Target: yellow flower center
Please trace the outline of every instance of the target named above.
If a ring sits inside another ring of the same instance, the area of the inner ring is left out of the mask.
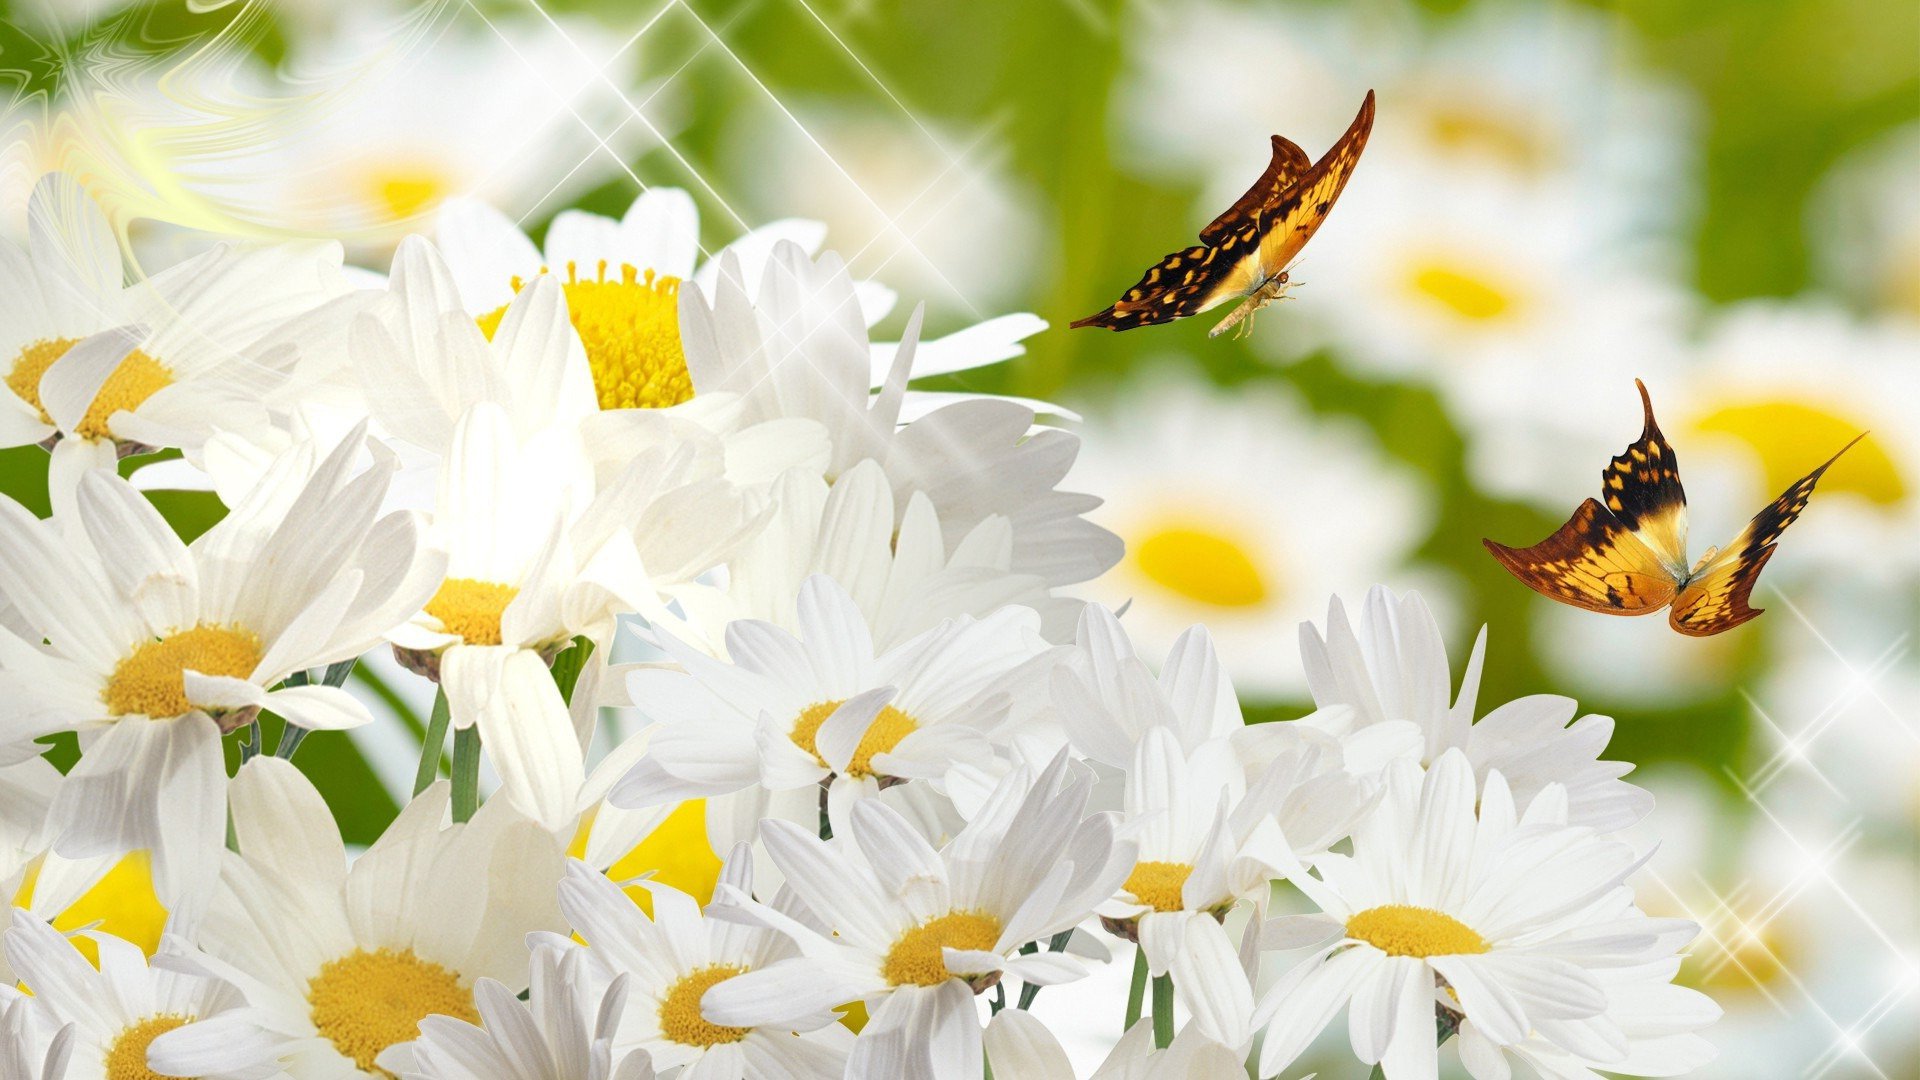
[[[502,643],[501,622],[504,611],[518,593],[517,588],[510,585],[464,578],[447,578],[425,606],[425,611],[439,621],[446,632],[460,636],[467,645],[498,645]]]
[[[263,658],[260,638],[244,628],[201,625],[142,644],[116,666],[101,695],[112,716],[142,715],[154,718],[169,718],[182,715],[194,708],[185,691],[183,672],[189,669],[204,675],[248,679]]]
[[[138,946],[149,957],[157,950],[168,914],[157,898],[151,874],[150,858],[144,850],[123,857],[80,897],[50,920],[54,928],[67,934],[90,925]],[[37,859],[28,869],[12,901],[15,907],[30,908],[37,888],[41,864]],[[98,967],[97,943],[89,936],[69,938],[73,945],[93,964]]]
[[[868,728],[857,747],[846,771],[847,775],[860,777],[873,776],[872,760],[875,755],[890,752],[908,735],[918,729],[918,724],[905,713],[890,705],[883,707]],[[801,712],[789,734],[793,742],[811,755],[822,767],[830,766],[816,747],[817,734],[826,720],[842,702],[830,701],[809,706]]]
[[[84,438],[110,438],[108,422],[117,411],[136,409],[155,393],[173,382],[171,370],[144,352],[133,349],[108,377],[74,433]],[[53,423],[40,398],[41,380],[49,368],[77,343],[76,339],[57,338],[40,340],[25,346],[10,368],[5,381],[11,390],[37,410],[43,423]]]
[[[890,948],[883,964],[883,975],[892,986],[910,985],[933,986],[964,973],[954,973],[947,968],[942,949],[951,948],[962,950],[992,950],[997,942],[1001,928],[997,919],[985,913],[958,911],[931,920],[907,931]]]
[[[407,950],[380,949],[371,953],[362,949],[326,963],[306,988],[311,1020],[320,1035],[364,1071],[375,1071],[375,1057],[389,1046],[417,1038],[420,1020],[429,1015],[442,1014],[480,1025],[471,992],[454,973]]]
[[[706,1020],[700,1008],[701,998],[708,989],[746,971],[745,966],[713,965],[693,971],[675,982],[668,991],[660,1005],[659,1020],[663,1036],[673,1042],[704,1048],[718,1044],[739,1042],[751,1033],[749,1028],[718,1025]]]
[[[451,192],[451,184],[442,170],[430,165],[415,163],[391,163],[365,171],[360,181],[362,197],[384,212],[384,221],[390,222],[411,219],[433,208]]]
[[[1159,912],[1183,911],[1182,888],[1194,869],[1189,864],[1157,861],[1139,861],[1122,887],[1128,892],[1132,893],[1138,903],[1148,906]]]
[[[1172,525],[1152,530],[1131,546],[1131,557],[1138,571],[1151,582],[1189,601],[1214,607],[1241,608],[1256,606],[1267,600],[1273,591],[1248,546],[1215,528]]]
[[[1512,283],[1476,268],[1464,269],[1457,265],[1437,260],[1425,260],[1417,263],[1410,269],[1407,278],[1407,286],[1415,296],[1430,302],[1458,319],[1469,322],[1492,322],[1512,315],[1520,302],[1520,290]]]
[[[1726,993],[1757,992],[1775,986],[1799,958],[1796,942],[1772,921],[1762,924],[1736,923],[1717,934],[1702,948],[1697,948],[1686,966],[1683,981],[1716,997]]]
[[[1476,932],[1448,914],[1432,909],[1410,905],[1390,904],[1359,911],[1346,922],[1347,936],[1369,943],[1392,956],[1423,958],[1434,956],[1486,953],[1490,950],[1489,944]]]
[[[646,839],[615,861],[606,873],[614,881],[634,881],[643,877],[687,893],[703,906],[712,898],[722,864],[707,836],[704,800],[687,800],[674,809]],[[592,826],[591,812],[576,833],[568,851],[569,857],[585,859]],[[651,892],[637,883],[623,890],[645,913],[652,915]]]
[[[569,263],[564,291],[571,322],[580,337],[590,365],[599,405],[603,409],[670,407],[688,401],[695,395],[679,335],[677,291],[680,279],[622,265],[618,280],[607,279],[607,264],[602,262],[594,279],[577,278],[574,265]],[[482,330],[491,339],[507,309],[503,307],[478,318]],[[517,278],[513,284],[517,292],[523,283]]]
[[[147,1064],[147,1054],[150,1044],[160,1036],[190,1023],[192,1018],[176,1015],[158,1015],[143,1020],[123,1030],[114,1040],[105,1057],[105,1080],[171,1080],[150,1070]]]
[[[1797,401],[1783,399],[1750,401],[1726,405],[1698,419],[1693,426],[1699,431],[1734,436],[1753,450],[1765,473],[1767,495],[1780,493],[1866,428],[1833,411]],[[1907,494],[1904,477],[1882,442],[1870,437],[1849,450],[1821,480],[1822,491],[1849,491],[1882,506],[1899,504]]]
[[[1531,172],[1543,168],[1554,155],[1550,146],[1525,124],[1523,118],[1504,114],[1498,109],[1468,102],[1431,106],[1427,116],[1429,136],[1435,145],[1446,151],[1484,155],[1521,171]]]

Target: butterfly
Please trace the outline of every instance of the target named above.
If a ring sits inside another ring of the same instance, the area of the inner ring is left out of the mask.
[[[1289,265],[1324,221],[1351,174],[1368,139],[1374,118],[1375,96],[1370,90],[1349,129],[1318,162],[1312,162],[1298,145],[1277,134],[1271,137],[1272,158],[1263,175],[1230,207],[1199,233],[1202,243],[1167,255],[1117,302],[1098,313],[1072,323],[1071,327],[1098,326],[1121,331],[1191,316],[1232,300],[1243,301],[1208,336],[1215,336],[1245,321],[1249,329],[1251,314],[1283,295],[1290,282]]]
[[[1587,610],[1618,615],[1647,615],[1671,603],[1669,621],[1674,630],[1693,637],[1717,634],[1757,617],[1763,611],[1749,606],[1750,593],[1782,533],[1803,512],[1818,480],[1865,432],[1789,488],[1751,520],[1738,537],[1723,550],[1711,547],[1690,569],[1686,559],[1686,502],[1674,453],[1658,427],[1645,385],[1636,379],[1645,412],[1642,436],[1603,471],[1603,500],[1588,499],[1556,533],[1532,547],[1515,549],[1484,539],[1487,549],[1518,579],[1544,596]]]

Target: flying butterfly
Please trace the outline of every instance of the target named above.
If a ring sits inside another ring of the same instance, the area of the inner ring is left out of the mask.
[[[1289,265],[1324,221],[1351,174],[1368,139],[1374,118],[1375,95],[1369,91],[1355,119],[1341,138],[1315,163],[1298,145],[1277,134],[1271,137],[1272,158],[1263,175],[1230,207],[1200,232],[1201,244],[1168,254],[1117,302],[1098,313],[1072,323],[1071,327],[1098,326],[1121,331],[1191,316],[1235,299],[1242,302],[1208,334],[1214,337],[1238,325],[1251,329],[1251,314],[1283,295],[1290,282]]]
[[[1658,427],[1647,389],[1636,379],[1644,406],[1643,434],[1603,472],[1603,500],[1587,499],[1560,530],[1532,547],[1514,549],[1485,539],[1486,548],[1520,581],[1549,598],[1591,611],[1620,615],[1645,615],[1671,604],[1669,623],[1676,631],[1693,637],[1717,634],[1757,617],[1763,611],[1749,606],[1751,592],[1779,537],[1805,508],[1818,480],[1865,432],[1793,485],[1753,518],[1726,550],[1711,548],[1690,568],[1686,558],[1686,502],[1674,453]]]

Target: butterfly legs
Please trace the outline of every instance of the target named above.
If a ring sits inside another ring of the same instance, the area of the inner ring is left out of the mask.
[[[1269,279],[1252,292],[1225,318],[1209,331],[1209,338],[1217,337],[1226,332],[1238,328],[1235,338],[1242,338],[1252,331],[1252,315],[1264,306],[1282,297],[1289,285],[1289,276],[1285,271]]]

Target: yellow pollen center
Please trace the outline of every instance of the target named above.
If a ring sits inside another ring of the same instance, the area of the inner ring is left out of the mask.
[[[136,409],[155,393],[173,382],[171,370],[141,350],[132,350],[104,382],[74,433],[85,438],[111,438],[108,422],[117,411]],[[43,423],[53,423],[43,404],[40,394],[41,381],[47,370],[76,343],[76,339],[56,338],[37,341],[24,347],[6,376],[6,384],[18,396],[37,410]]]
[[[602,261],[594,278],[579,278],[570,263],[563,288],[571,321],[588,357],[599,405],[603,409],[670,407],[690,400],[695,394],[679,335],[677,291],[680,279],[622,265],[618,279],[607,279],[607,264]],[[507,309],[503,307],[478,318],[482,330],[491,339]],[[517,292],[523,283],[517,278],[513,284]]]
[[[1421,958],[1436,956],[1485,953],[1490,950],[1489,944],[1476,932],[1448,914],[1432,909],[1409,905],[1389,904],[1360,911],[1347,920],[1346,931],[1348,936],[1368,943],[1393,956]]]
[[[430,165],[410,164],[390,164],[367,171],[361,181],[362,196],[384,212],[384,220],[390,222],[411,219],[431,209],[449,194],[451,185],[442,171]]]
[[[519,592],[515,586],[464,578],[447,578],[425,606],[425,611],[440,622],[445,632],[460,636],[467,645],[498,645],[502,643],[501,624],[503,612]]]
[[[1824,461],[1865,428],[1828,409],[1792,400],[1767,400],[1728,404],[1698,419],[1694,426],[1698,431],[1731,435],[1750,448],[1761,461],[1768,496],[1785,490],[1818,463]],[[1901,471],[1882,442],[1870,437],[1850,449],[1821,480],[1821,491],[1849,491],[1883,507],[1900,503],[1908,493]]]
[[[131,654],[117,664],[101,695],[112,716],[142,715],[154,718],[169,718],[182,715],[194,708],[185,691],[183,672],[189,669],[204,675],[248,679],[262,658],[262,646],[258,636],[243,628],[202,625],[139,645]]]
[[[1139,861],[1122,887],[1128,892],[1132,893],[1138,903],[1148,906],[1159,912],[1170,912],[1183,910],[1182,888],[1194,869],[1188,864],[1157,861]]]
[[[745,972],[747,968],[741,966],[714,965],[694,970],[673,984],[661,1002],[659,1020],[663,1036],[671,1041],[690,1046],[709,1047],[718,1044],[739,1042],[751,1033],[749,1028],[717,1025],[704,1018],[700,1004],[703,996],[711,987]]]
[[[955,977],[974,973],[954,973],[947,968],[942,949],[992,951],[997,941],[1001,928],[997,919],[985,913],[958,911],[936,918],[907,931],[890,948],[883,964],[883,975],[892,986],[910,985],[933,986]]]
[[[1472,322],[1491,322],[1511,314],[1518,301],[1518,292],[1509,284],[1486,274],[1464,270],[1442,262],[1430,261],[1416,264],[1408,274],[1408,286],[1415,295],[1431,302],[1461,320]]]
[[[480,1018],[474,1007],[472,994],[451,971],[414,955],[410,950],[381,949],[371,952],[359,950],[324,964],[307,988],[310,1017],[319,1034],[364,1071],[375,1071],[375,1057],[389,1046],[417,1038],[419,1022],[428,1015],[441,1013],[479,1026]]]
[[[1195,603],[1226,608],[1242,608],[1260,605],[1272,595],[1269,583],[1247,546],[1214,528],[1172,525],[1153,530],[1131,545],[1131,557],[1140,574],[1162,588]]]
[[[188,1024],[192,1018],[174,1015],[158,1015],[143,1020],[123,1030],[114,1040],[105,1057],[105,1080],[171,1080],[150,1070],[147,1063],[148,1048],[158,1037]]]
[[[917,730],[918,724],[907,714],[889,705],[882,708],[863,736],[854,753],[847,769],[847,775],[860,777],[873,776],[872,760],[875,755],[890,752],[908,735]],[[838,701],[830,701],[809,706],[801,712],[789,734],[793,742],[812,756],[823,767],[830,765],[817,749],[817,735],[825,721],[842,703]]]

